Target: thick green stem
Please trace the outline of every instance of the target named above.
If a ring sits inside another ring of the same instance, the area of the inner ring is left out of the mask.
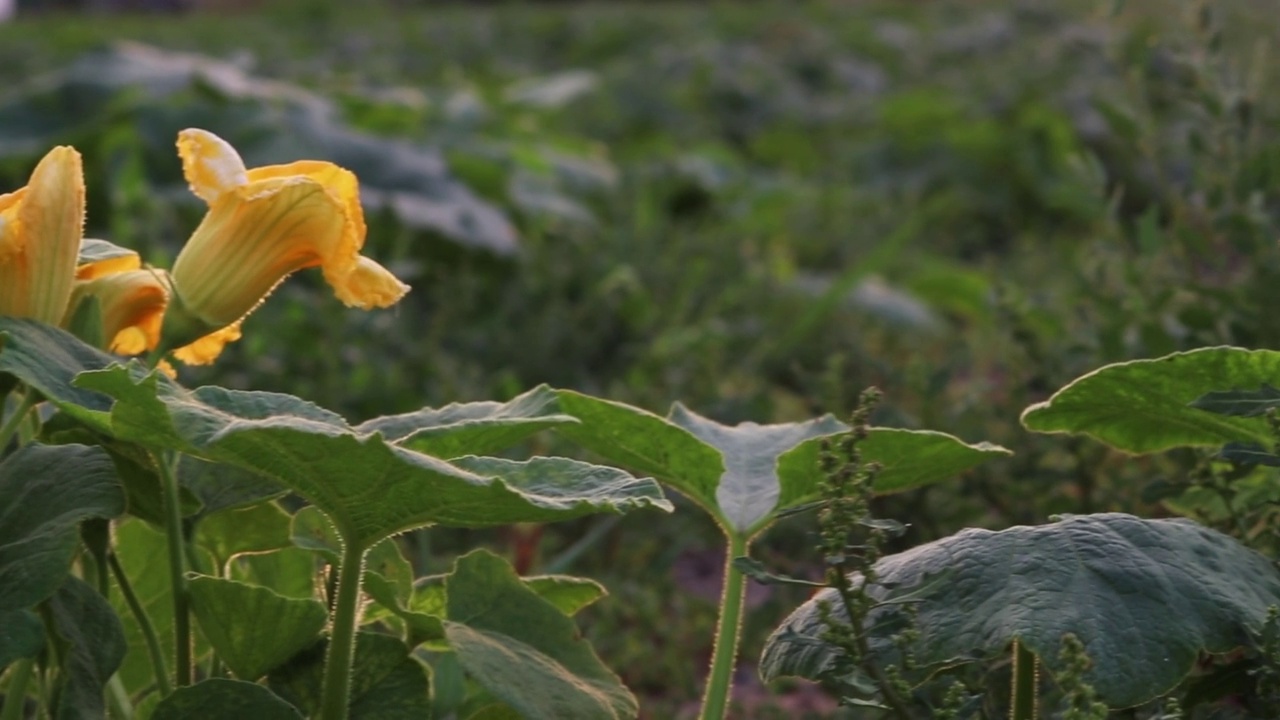
[[[742,611],[746,588],[744,575],[734,566],[733,559],[748,554],[748,539],[733,533],[729,538],[729,547],[726,555],[724,584],[710,672],[700,715],[701,720],[721,720],[726,716],[730,697],[738,643],[741,635],[742,621]]]
[[[27,389],[13,414],[8,417],[0,427],[0,451],[4,450],[18,431],[27,415],[38,402],[37,398],[39,394],[35,390]],[[0,411],[4,404],[0,401]]]
[[[185,575],[185,544],[178,484],[173,468],[173,458],[167,453],[154,453],[153,459],[160,473],[165,508],[165,529],[167,538],[174,616],[175,658],[175,686],[181,687],[192,684],[192,657],[189,600]]]
[[[331,627],[331,632],[325,664],[321,711],[318,720],[345,720],[348,713],[350,681],[359,616],[359,605],[365,557],[365,549],[349,541],[344,549],[338,580]]]
[[[150,656],[157,685],[161,695],[166,696],[172,692],[172,687],[158,636],[150,619],[135,593],[127,576],[113,551],[107,555],[108,565],[117,582],[123,597],[142,633]]]
[[[1013,645],[1012,691],[1010,710],[1010,720],[1035,720],[1038,716],[1038,658],[1015,638]]]
[[[11,667],[9,684],[4,697],[3,705],[0,709],[0,720],[21,720],[24,716],[24,709],[26,697],[26,687],[32,675],[34,666],[34,659],[26,658],[16,661]]]

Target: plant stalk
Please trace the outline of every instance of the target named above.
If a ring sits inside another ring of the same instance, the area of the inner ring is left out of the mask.
[[[3,705],[0,709],[0,720],[23,720],[26,695],[26,687],[33,673],[34,659],[30,658],[24,658],[13,663],[10,673],[10,682],[4,697]]]
[[[719,617],[717,625],[710,671],[700,714],[700,720],[722,720],[727,714],[736,660],[737,647],[741,636],[742,622],[742,612],[746,590],[745,575],[734,566],[733,560],[737,557],[747,555],[749,540],[736,533],[730,533],[725,565],[725,576]]]
[[[143,635],[153,667],[158,689],[162,697],[169,695],[173,690],[159,639],[152,623],[144,608],[140,602],[114,552],[107,554],[108,565],[119,586],[121,594],[134,617]]]
[[[365,548],[347,541],[339,570],[336,597],[333,612],[330,637],[325,665],[321,707],[318,720],[345,720],[348,712],[351,674],[359,616],[359,603],[365,559]]]
[[[192,642],[187,584],[185,576],[185,541],[183,531],[179,489],[170,453],[153,453],[153,459],[160,473],[165,509],[165,529],[167,540],[174,614],[175,656],[175,687],[189,686],[192,681]]]
[[[23,395],[22,399],[12,415],[8,417],[0,427],[0,451],[4,450],[17,432],[29,412],[37,403],[38,392],[28,388]],[[0,403],[0,411],[3,407],[3,403]]]
[[[1010,720],[1036,720],[1038,716],[1038,658],[1016,638],[1013,643],[1012,692],[1010,707]]]

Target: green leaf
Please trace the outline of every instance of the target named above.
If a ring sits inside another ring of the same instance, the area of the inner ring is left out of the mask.
[[[67,332],[30,320],[0,316],[0,373],[9,373],[38,391],[66,413],[100,431],[109,429],[108,414],[112,400],[102,394],[73,386],[72,381],[80,372],[105,368],[119,362],[116,358],[86,344]]]
[[[1280,574],[1268,559],[1220,533],[1184,520],[1143,520],[1122,513],[1069,517],[1053,524],[993,532],[974,528],[881,560],[875,565],[880,584],[868,592],[877,599],[898,595],[898,604],[874,610],[866,623],[878,662],[893,662],[893,635],[899,627],[901,602],[912,602],[921,641],[911,649],[923,666],[1002,655],[1016,637],[1056,673],[1061,636],[1073,632],[1084,644],[1093,664],[1085,679],[1108,705],[1117,708],[1135,706],[1170,691],[1192,670],[1202,653],[1224,653],[1246,644],[1252,631],[1262,626],[1269,605],[1280,604]],[[818,604],[830,602],[836,617],[846,617],[829,589],[802,605],[776,630],[766,645],[760,668],[766,680],[789,674],[820,680],[839,669],[837,650],[818,639],[824,629]]]
[[[187,720],[198,717],[205,720],[303,720],[303,716],[290,704],[263,686],[240,680],[213,678],[185,687],[178,688],[169,696],[160,702],[151,716],[151,720]]]
[[[418,720],[431,716],[429,685],[425,666],[411,656],[409,648],[396,638],[376,633],[362,632],[357,635],[350,696],[348,720]],[[322,641],[270,674],[268,680],[270,688],[309,717],[315,717],[320,705],[325,645]]]
[[[653,475],[704,507],[729,531],[750,536],[764,527],[781,512],[816,499],[821,478],[818,463],[822,441],[848,428],[830,415],[803,423],[763,425],[748,422],[730,428],[700,416],[677,404],[667,420],[630,406],[559,389],[561,409],[579,419],[581,424],[558,427],[556,431],[598,454],[631,469]],[[882,493],[903,491],[944,479],[994,457],[1011,454],[1006,449],[987,443],[970,445],[943,433],[874,427],[861,446],[864,460],[882,463],[883,470],[877,479],[876,490]]]
[[[526,717],[595,720],[602,718],[635,718],[638,712],[635,698],[595,654],[568,617],[522,584],[506,561],[486,551],[475,551],[457,560],[453,573],[447,578],[447,608],[446,635],[464,669],[477,683]]]
[[[206,638],[218,655],[240,679],[252,681],[281,665],[297,653],[314,644],[327,620],[326,607],[317,600],[285,597],[266,587],[256,586],[228,579],[188,574],[192,609]]]
[[[1271,443],[1266,424],[1260,419],[1238,418],[1214,414],[1189,406],[1194,401],[1212,391],[1233,388],[1257,387],[1280,380],[1280,352],[1226,347],[1213,347],[1172,354],[1158,359],[1133,361],[1105,366],[1070,383],[1046,401],[1025,409],[1021,423],[1031,431],[1082,433],[1121,450],[1136,453],[1151,453],[1181,446],[1213,446],[1235,441]]]
[[[230,565],[232,578],[253,584],[272,588],[276,592],[287,597],[308,599],[315,597],[315,580],[319,569],[315,554],[311,551],[294,547],[268,553],[245,555]]]
[[[1256,391],[1242,390],[1220,391],[1209,392],[1190,403],[1191,407],[1223,415],[1239,417],[1253,417],[1262,415],[1272,408],[1280,408],[1280,389],[1265,383]]]
[[[125,639],[120,620],[105,599],[90,586],[76,578],[68,576],[63,584],[47,602],[51,628],[61,649],[61,677],[54,696],[53,716],[62,720],[106,717],[103,688],[120,666],[126,651]]]
[[[720,453],[686,430],[657,415],[635,407],[567,390],[556,390],[561,409],[579,420],[578,424],[559,426],[556,431],[589,450],[632,470],[651,475],[672,486],[716,517],[720,517],[715,497],[718,484],[725,469]]]
[[[454,403],[438,409],[425,409],[406,414],[382,417],[365,422],[355,428],[358,434],[381,433],[386,439],[432,456],[448,459],[465,455],[488,455],[510,447],[526,437],[544,429],[577,422],[576,418],[560,413],[555,392],[543,384],[505,403],[491,402]]]
[[[987,442],[968,444],[951,435],[935,431],[872,427],[868,435],[858,445],[864,463],[880,463],[881,469],[876,478],[874,488],[876,494],[889,494],[919,488],[954,476],[994,458],[1012,455],[1006,448]],[[822,476],[817,467],[824,438],[816,438],[802,443],[782,455],[778,462],[778,474],[782,481],[782,492],[778,502],[778,511],[816,500]]]
[[[197,498],[200,505],[193,518],[199,520],[227,509],[243,508],[287,493],[286,488],[256,472],[224,463],[213,463],[186,454],[179,456],[176,474],[182,490]]]
[[[219,567],[224,568],[231,559],[240,554],[269,552],[291,546],[291,518],[274,502],[268,501],[245,508],[222,511],[204,519],[197,525],[196,542],[212,554]]]
[[[29,610],[0,611],[0,674],[11,663],[20,659],[36,657],[44,647],[45,629],[39,617]]]
[[[126,368],[119,367],[80,376],[76,382],[117,398],[110,417],[114,433],[143,444],[169,447],[258,472],[290,487],[323,510],[336,525],[346,541],[367,547],[397,532],[432,524],[480,527],[519,522],[550,522],[602,511],[621,512],[645,506],[670,507],[655,482],[563,459],[539,459],[525,463],[469,458],[454,464],[386,442],[380,435],[359,436],[338,416],[292,396],[206,387],[189,392],[155,373],[137,381]],[[482,473],[509,474],[510,480]],[[609,478],[610,485],[600,486],[600,478]]]
[[[594,603],[608,594],[604,586],[593,580],[563,575],[545,575],[520,578],[522,582],[531,590],[566,615],[574,615],[580,610]]]
[[[28,444],[0,462],[0,612],[28,608],[53,594],[63,583],[80,541],[79,524],[89,518],[111,518],[124,513],[125,499],[110,458],[101,448],[78,445],[50,445]]]

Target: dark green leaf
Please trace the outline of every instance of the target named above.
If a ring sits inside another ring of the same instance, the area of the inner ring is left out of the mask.
[[[1069,517],[1053,524],[994,532],[974,529],[880,560],[876,566],[879,580],[895,589],[870,588],[873,598],[893,597],[897,604],[874,611],[868,621],[873,651],[881,662],[893,662],[893,634],[900,625],[898,605],[911,601],[922,640],[912,649],[921,665],[930,666],[976,655],[991,658],[1005,653],[1016,637],[1056,673],[1061,636],[1073,632],[1084,644],[1093,665],[1085,677],[1108,705],[1119,708],[1137,705],[1173,689],[1194,667],[1202,653],[1225,653],[1248,643],[1251,630],[1262,626],[1269,605],[1280,604],[1280,575],[1269,560],[1224,535],[1184,520],[1142,520],[1122,513]],[[833,600],[832,591],[823,591],[795,611],[768,640],[760,669],[768,680],[785,674],[820,679],[839,668],[837,650],[818,640],[823,629],[817,605]],[[836,617],[845,617],[838,601],[832,605]]]
[[[45,637],[44,627],[38,616],[28,610],[0,611],[0,674],[11,663],[20,659],[36,657],[44,647]]]
[[[61,646],[61,676],[53,704],[53,716],[61,720],[106,717],[103,690],[107,682],[120,666],[126,650],[124,633],[119,619],[106,600],[87,584],[69,575],[65,582],[47,602],[53,632]]]
[[[1280,390],[1264,382],[1260,389],[1253,391],[1246,390],[1214,391],[1205,394],[1189,403],[1191,407],[1223,415],[1241,417],[1253,417],[1262,415],[1272,408],[1280,408]]]
[[[446,635],[464,669],[481,686],[526,717],[595,720],[603,718],[634,718],[638,712],[635,699],[595,654],[568,617],[524,585],[505,561],[486,551],[475,551],[459,559],[447,581],[447,608]]]
[[[125,499],[110,458],[101,448],[78,445],[49,445],[29,444],[0,462],[0,612],[28,608],[53,594],[63,583],[80,540],[79,524],[87,518],[111,518],[124,513]]]
[[[30,320],[0,316],[0,373],[10,373],[41,393],[66,413],[100,431],[109,430],[108,414],[112,399],[102,394],[74,386],[72,382],[79,372],[107,368],[119,360],[82,342],[67,332]]]
[[[1251,465],[1259,465],[1275,467],[1280,467],[1280,456],[1257,445],[1249,443],[1227,443],[1218,455],[1223,459],[1242,464]]]
[[[178,690],[160,702],[151,716],[152,720],[190,720],[195,717],[204,720],[303,720],[303,716],[290,704],[261,685],[239,680],[212,678]]]
[[[488,455],[505,449],[540,430],[578,421],[573,417],[560,413],[555,392],[543,384],[505,403],[488,402],[454,403],[438,409],[425,409],[406,414],[382,417],[365,422],[355,428],[358,434],[381,433],[388,440],[433,456],[447,459],[467,455]]]
[[[327,613],[323,604],[316,600],[284,597],[265,587],[250,585],[232,580],[189,574],[189,585],[192,609],[206,638],[227,666],[242,680],[255,680],[310,646],[316,641],[327,620]]]
[[[1027,408],[1021,417],[1025,427],[1036,432],[1083,433],[1119,449],[1136,453],[1156,452],[1180,446],[1210,446],[1233,442],[1272,442],[1263,419],[1222,416],[1191,407],[1192,402],[1208,393],[1226,387],[1259,387],[1280,379],[1280,352],[1226,347],[1213,347],[1172,354],[1158,359],[1132,361],[1105,366],[1070,383],[1046,401]]]
[[[362,632],[357,635],[351,683],[348,720],[420,720],[431,716],[429,685],[425,666],[412,657],[407,646],[396,638],[374,633]],[[291,703],[309,717],[315,716],[320,705],[325,643],[321,642],[295,657],[291,662],[271,673],[268,679],[270,688]]]

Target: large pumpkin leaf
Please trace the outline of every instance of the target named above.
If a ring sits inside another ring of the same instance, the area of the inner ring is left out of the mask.
[[[624,466],[656,476],[701,505],[733,533],[750,536],[764,527],[781,511],[815,499],[821,477],[817,464],[823,440],[848,429],[831,415],[800,423],[764,425],[748,422],[733,426],[719,424],[676,404],[666,419],[635,407],[559,389],[561,409],[582,421],[578,424],[558,427],[557,431],[585,447]],[[864,461],[881,463],[875,489],[881,493],[904,491],[950,477],[991,458],[1010,454],[1007,449],[987,443],[968,445],[957,438],[938,432],[873,427],[860,447]]]
[[[1021,416],[1024,426],[1035,432],[1083,433],[1119,449],[1135,453],[1157,452],[1180,446],[1213,446],[1233,442],[1271,443],[1266,423],[1259,418],[1231,417],[1198,409],[1189,405],[1209,392],[1236,389],[1254,389],[1263,385],[1280,383],[1280,352],[1229,347],[1213,347],[1171,354],[1166,357],[1107,365],[1073,381],[1044,402],[1028,407]]]
[[[543,384],[504,403],[489,401],[451,404],[437,409],[429,408],[409,413],[375,418],[354,428],[360,434],[379,432],[388,440],[433,456],[447,459],[467,455],[487,455],[507,448],[526,437],[543,429],[578,421],[574,417],[560,413],[555,392]]]
[[[618,678],[602,663],[567,616],[522,583],[508,563],[488,551],[475,551],[459,559],[446,582],[448,620],[444,624],[446,636],[466,672],[480,685],[526,717],[595,720],[603,718],[634,718],[638,712],[636,700]]]
[[[110,457],[101,448],[79,445],[48,445],[30,444],[19,449],[0,463],[0,612],[20,610],[32,606],[51,595],[63,584],[80,540],[79,524],[88,518],[112,518],[125,512],[125,498]]]
[[[189,391],[156,373],[139,379],[125,367],[81,374],[76,383],[116,398],[111,414],[112,431],[118,436],[155,447],[167,447],[257,472],[293,489],[325,512],[339,529],[345,541],[367,547],[397,532],[432,524],[479,527],[524,521],[547,522],[598,512],[620,512],[647,506],[670,508],[654,480],[637,479],[619,471],[560,458],[541,458],[525,463],[468,457],[451,463],[387,442],[380,434],[360,435],[337,415],[292,396],[209,387]]]
[[[913,651],[924,666],[978,656],[992,657],[1006,652],[1015,637],[1055,670],[1062,636],[1074,633],[1084,644],[1093,666],[1085,678],[1110,707],[1132,707],[1167,692],[1189,674],[1201,652],[1222,653],[1248,644],[1251,631],[1261,627],[1270,605],[1280,604],[1280,574],[1266,558],[1222,534],[1186,520],[1144,520],[1122,513],[1070,517],[1048,525],[1011,528],[1000,532],[972,529],[883,559],[875,565],[881,585],[869,590],[874,597],[884,598],[888,592],[910,592],[921,637]],[[836,617],[846,617],[831,590],[825,590],[793,612],[767,642],[760,668],[766,680],[789,674],[818,680],[835,671],[839,659],[835,648],[818,640],[824,630],[818,604],[830,602]],[[893,604],[874,611],[868,620],[874,652],[884,661],[892,661],[894,623],[886,616],[902,606]],[[946,582],[928,582],[945,573]]]

